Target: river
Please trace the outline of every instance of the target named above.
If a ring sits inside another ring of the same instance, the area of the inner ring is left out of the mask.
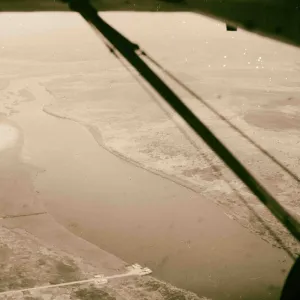
[[[44,110],[44,106],[51,103],[52,97],[41,84],[39,79],[34,78],[23,80],[12,80],[6,90],[13,94],[25,89],[34,95],[34,100],[25,102],[15,101],[14,112],[8,119],[21,129],[23,138],[22,159],[42,170],[33,182],[40,202],[43,203],[47,211],[61,224],[70,231],[130,263],[140,263],[152,269],[154,276],[177,286],[216,300],[235,299],[253,300],[260,299],[278,299],[283,282],[292,263],[282,250],[276,249],[248,231],[226,216],[219,207],[205,199],[205,195],[198,194],[171,181],[142,169],[112,154],[101,145],[101,135],[83,124],[49,115]]]

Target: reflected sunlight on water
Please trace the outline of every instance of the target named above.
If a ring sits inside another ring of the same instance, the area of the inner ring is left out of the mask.
[[[18,133],[16,129],[13,127],[9,125],[5,124],[0,124],[0,151],[6,148],[12,147],[15,143],[18,137]]]

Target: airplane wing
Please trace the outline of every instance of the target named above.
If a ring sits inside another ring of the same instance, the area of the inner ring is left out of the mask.
[[[159,12],[190,12],[202,14],[224,22],[227,26],[227,30],[235,30],[235,28],[241,28],[277,40],[300,47],[300,0],[92,0],[91,3],[98,11],[136,11]],[[37,11],[69,11],[68,5],[58,0],[0,0],[0,11],[4,12]],[[224,31],[226,29],[224,24]]]

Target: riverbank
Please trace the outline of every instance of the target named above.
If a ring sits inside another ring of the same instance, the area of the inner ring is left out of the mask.
[[[209,300],[206,298],[199,298],[194,294],[176,288],[170,285],[150,277],[130,276],[119,279],[112,279],[105,283],[90,282],[85,283],[84,281],[91,279],[98,275],[107,276],[107,272],[94,266],[91,262],[52,247],[46,246],[41,240],[21,229],[9,229],[0,224],[0,257],[1,261],[0,284],[0,299],[7,300],[19,300],[24,299],[39,300],[54,299],[83,300],[99,299],[114,300],[138,300],[142,298],[146,300],[169,300],[173,299],[196,300]],[[115,271],[115,275],[124,274],[128,272],[125,267],[124,270]],[[76,281],[78,283],[71,285],[67,284]],[[50,286],[42,290],[42,286]],[[24,289],[28,289],[27,291],[19,292]]]

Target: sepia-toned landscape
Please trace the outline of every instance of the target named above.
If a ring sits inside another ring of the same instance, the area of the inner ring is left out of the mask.
[[[127,264],[139,263],[150,268],[154,277],[133,280],[112,288],[105,299],[143,299],[184,299],[277,299],[292,262],[291,255],[299,254],[299,245],[282,226],[217,157],[151,89],[124,61],[119,61],[112,55],[99,38],[79,16],[69,13],[31,13],[26,14],[2,14],[0,18],[0,174],[1,247],[0,251],[1,263],[5,264],[12,250],[19,264],[11,278],[1,271],[1,291],[49,283],[60,267],[65,269],[65,259],[84,259],[92,271],[83,274],[86,265],[75,265],[81,279],[100,269],[101,273],[118,272]],[[299,174],[300,110],[299,86],[300,54],[298,49],[242,31],[226,32],[225,25],[194,14],[104,13],[104,18],[143,49],[238,128],[295,174]],[[158,73],[197,115],[293,215],[300,218],[299,184],[258,149],[232,129],[198,100],[192,97],[153,66]],[[33,295],[30,299],[102,299],[92,296],[85,298],[78,291],[66,290],[63,298],[58,290],[47,298],[42,294]],[[9,283],[41,267],[35,263],[41,259],[50,262],[46,273],[15,285]],[[6,239],[23,240],[22,245],[28,244],[29,255],[25,258]],[[38,245],[52,249],[41,257],[32,249]],[[146,293],[152,283],[156,283],[155,295]],[[113,294],[116,289],[122,296]]]

